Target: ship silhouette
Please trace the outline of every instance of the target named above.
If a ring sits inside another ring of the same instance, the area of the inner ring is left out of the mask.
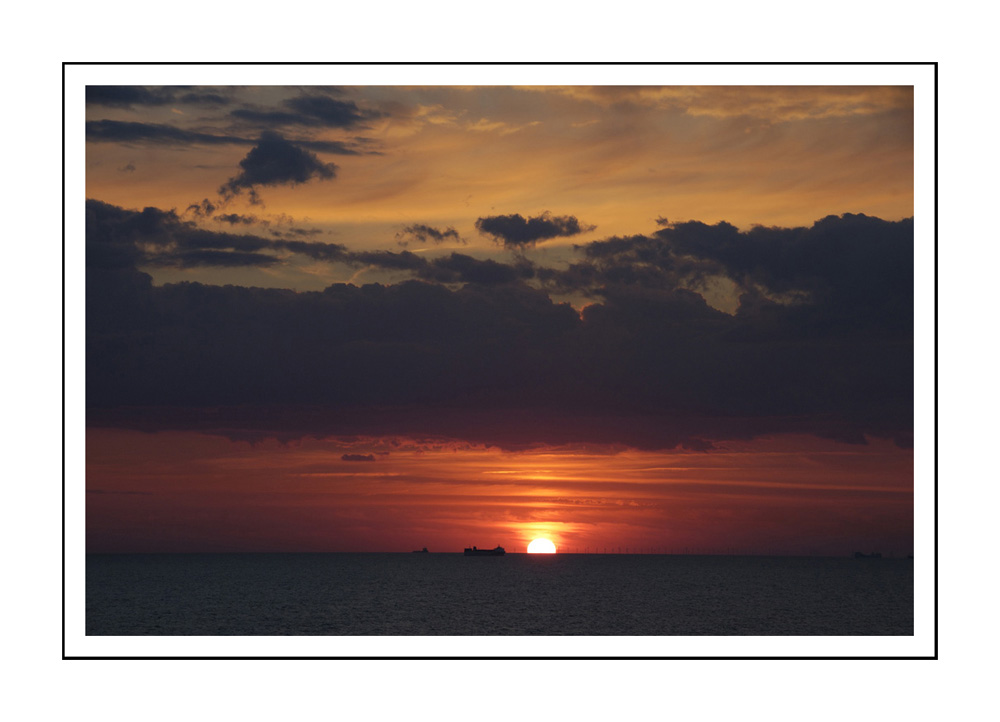
[[[464,556],[500,556],[505,554],[505,551],[503,547],[499,545],[493,549],[479,549],[475,546],[464,549]]]

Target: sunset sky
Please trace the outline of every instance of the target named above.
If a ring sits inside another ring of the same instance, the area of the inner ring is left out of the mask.
[[[631,551],[848,555],[857,550],[913,553],[914,101],[912,87],[698,86],[108,86],[86,88],[86,531],[88,552],[289,551],[456,551],[473,544],[522,552],[534,537],[549,537],[562,552]]]

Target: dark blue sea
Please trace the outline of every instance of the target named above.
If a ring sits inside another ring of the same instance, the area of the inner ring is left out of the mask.
[[[876,635],[912,635],[914,630],[913,561],[909,559],[644,555],[526,555],[475,558],[445,553],[333,553],[329,554],[180,554],[88,555],[86,565],[86,634],[91,635]]]

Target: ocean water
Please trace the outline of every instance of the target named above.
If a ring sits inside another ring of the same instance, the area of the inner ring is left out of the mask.
[[[336,553],[332,554],[182,554],[88,555],[86,565],[86,634],[91,635],[872,635],[913,635],[913,562],[909,559],[644,555],[541,555],[511,554],[501,557],[465,557],[461,554]]]

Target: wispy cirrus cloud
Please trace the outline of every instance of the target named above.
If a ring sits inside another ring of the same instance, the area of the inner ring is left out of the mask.
[[[606,86],[522,87],[523,90],[560,94],[606,107],[620,105],[672,109],[694,116],[707,116],[720,118],[747,117],[776,122],[811,120],[913,110],[913,87],[904,86],[631,86]]]

